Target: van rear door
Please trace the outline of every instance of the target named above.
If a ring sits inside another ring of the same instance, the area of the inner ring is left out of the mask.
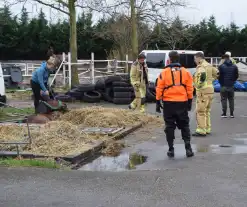
[[[155,83],[156,80],[158,76],[162,71],[163,68],[165,67],[166,53],[158,53],[160,52],[154,53],[148,53],[147,51],[146,56],[146,63],[148,67],[148,69],[149,81]]]
[[[196,63],[194,61],[194,55],[196,54],[182,53],[180,55],[180,64],[184,67],[188,69],[191,73],[193,75],[195,73],[196,69]]]

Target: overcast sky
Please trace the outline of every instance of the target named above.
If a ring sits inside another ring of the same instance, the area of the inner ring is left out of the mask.
[[[178,12],[182,19],[186,20],[189,23],[198,23],[202,18],[207,18],[211,15],[215,15],[218,25],[223,25],[227,26],[233,20],[237,25],[241,27],[247,24],[247,11],[246,13],[247,5],[247,0],[236,0],[232,1],[228,0],[187,0],[190,4],[187,8],[179,9]],[[30,3],[25,5],[30,13],[30,15],[35,16],[41,7],[42,7],[48,18],[49,19],[57,19],[63,17],[63,15],[49,9],[47,7],[36,5]],[[12,11],[16,14],[20,12],[22,5],[17,5],[12,7]],[[5,0],[0,0],[1,3]]]

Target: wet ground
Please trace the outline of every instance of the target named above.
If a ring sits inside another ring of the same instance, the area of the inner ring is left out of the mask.
[[[113,158],[102,157],[76,171],[56,171],[40,169],[16,169],[0,168],[0,206],[10,206],[15,207],[20,206],[31,207],[52,206],[65,207],[69,206],[102,207],[114,207],[118,206],[131,207],[148,207],[152,206],[163,207],[199,207],[239,207],[246,206],[247,198],[247,175],[246,171],[247,155],[247,113],[246,104],[247,98],[246,94],[236,94],[236,106],[235,119],[228,118],[224,119],[220,118],[221,112],[220,100],[217,94],[212,109],[212,135],[202,138],[192,138],[192,145],[196,156],[192,158],[186,158],[182,140],[179,131],[176,132],[175,158],[169,160],[166,156],[167,147],[162,127],[148,126],[128,136],[124,141],[127,146],[119,157]],[[191,120],[191,131],[196,130],[194,111],[190,112]],[[149,105],[148,110],[154,112],[154,105]],[[130,159],[133,154],[137,155],[130,164]]]
[[[125,145],[129,146],[123,150],[120,156],[111,158],[102,156],[88,164],[79,168],[79,170],[86,171],[118,171],[141,170],[167,169],[176,162],[186,159],[184,145],[179,131],[176,131],[175,149],[176,157],[172,160],[167,158],[166,155],[167,146],[163,130],[163,127],[156,128],[155,126],[147,126],[147,127],[136,132],[125,138]],[[203,157],[212,154],[232,155],[239,154],[247,155],[247,133],[246,129],[247,117],[247,110],[245,110],[245,98],[247,101],[247,96],[244,94],[237,94],[236,109],[236,119],[227,118],[223,119],[220,117],[221,113],[221,108],[219,96],[216,94],[212,111],[212,134],[207,136],[206,138],[192,138],[192,147],[197,156],[195,157],[202,156]],[[129,169],[128,165],[131,160],[130,157],[133,153],[137,153],[138,155],[147,157],[146,162],[138,164],[134,169]],[[193,109],[190,113],[191,121],[191,127],[192,131],[195,130],[196,123],[195,122],[195,113]],[[148,109],[153,113],[152,109],[155,105],[150,104]]]

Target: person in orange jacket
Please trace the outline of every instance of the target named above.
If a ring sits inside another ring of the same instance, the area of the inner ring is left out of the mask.
[[[180,65],[179,60],[179,55],[177,51],[171,51],[169,54],[171,64],[167,65],[163,70],[159,76],[156,83],[156,112],[161,113],[161,108],[163,108],[163,116],[165,121],[165,132],[168,145],[169,148],[167,154],[168,157],[174,157],[174,148],[175,130],[177,126],[181,130],[181,134],[185,144],[186,156],[190,157],[195,156],[190,144],[191,136],[189,124],[189,120],[188,111],[191,111],[192,106],[193,92],[193,79],[189,71]],[[163,103],[163,107],[161,105],[161,100]]]

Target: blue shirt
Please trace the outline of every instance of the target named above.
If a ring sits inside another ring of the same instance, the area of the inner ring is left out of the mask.
[[[40,68],[37,69],[33,72],[32,77],[32,81],[40,85],[40,86],[42,90],[43,91],[47,91],[47,89],[44,85],[48,83],[49,73],[49,72],[46,66],[47,66],[47,63],[45,62],[43,62],[40,67]]]

